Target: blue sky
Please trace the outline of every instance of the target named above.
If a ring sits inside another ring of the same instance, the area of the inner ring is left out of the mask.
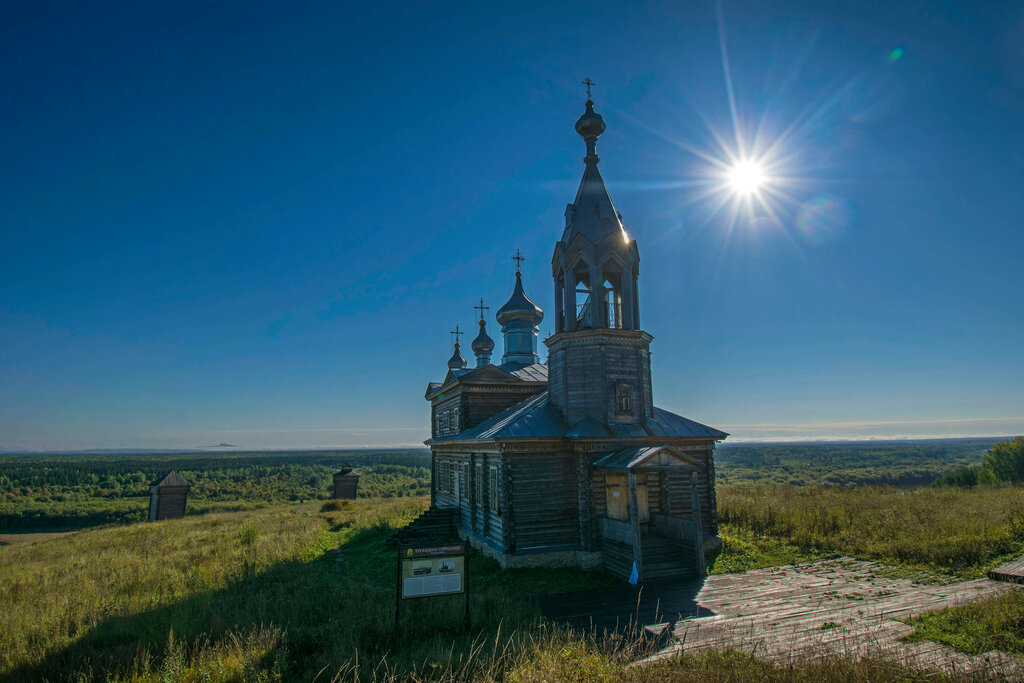
[[[0,65],[5,93],[0,130],[0,448],[191,447],[227,442],[251,448],[416,443],[428,435],[425,384],[443,377],[452,326],[472,327],[479,296],[496,310],[512,291],[512,250],[523,250],[526,292],[551,313],[550,257],[581,175],[584,146],[571,127],[583,106],[582,78],[595,79],[594,99],[609,128],[598,143],[602,173],[641,255],[641,325],[653,335],[655,403],[746,439],[1010,434],[1024,432],[1024,236],[1021,207],[1024,164],[1024,10],[1012,3],[587,3],[513,5],[293,3],[7,3],[0,11]],[[739,141],[770,164],[770,206],[707,195],[715,166]]]

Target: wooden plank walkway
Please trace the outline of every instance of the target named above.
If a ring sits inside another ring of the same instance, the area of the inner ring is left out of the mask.
[[[876,574],[877,564],[842,558],[807,565],[778,567],[750,572],[709,577],[694,602],[715,615],[679,621],[674,626],[675,643],[653,658],[708,648],[742,651],[783,664],[803,659],[842,655],[854,657],[877,656],[900,661],[912,666],[1024,680],[1024,660],[996,651],[973,657],[934,642],[907,643],[901,640],[914,629],[898,620],[928,611],[948,607],[1014,590],[1012,586],[985,579],[942,585],[920,585],[905,579],[886,578]]]
[[[993,580],[1020,584],[1024,584],[1024,556],[1006,563],[988,572],[988,577]]]

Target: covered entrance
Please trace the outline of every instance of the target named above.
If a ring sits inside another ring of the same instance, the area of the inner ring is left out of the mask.
[[[628,579],[635,565],[639,581],[673,576],[704,575],[706,571],[703,549],[703,535],[701,485],[704,473],[700,462],[672,446],[650,446],[616,451],[594,462],[594,501],[601,528],[601,541],[606,567],[616,574]]]

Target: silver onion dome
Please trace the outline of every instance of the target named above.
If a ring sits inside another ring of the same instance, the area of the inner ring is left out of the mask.
[[[471,342],[471,348],[474,354],[478,355],[483,354],[489,354],[494,350],[495,345],[494,341],[487,335],[485,327],[486,323],[482,318],[479,322],[479,335]]]
[[[466,359],[462,355],[460,351],[460,345],[457,341],[454,346],[454,351],[452,357],[449,359],[447,364],[449,369],[462,369],[466,367],[467,363]]]
[[[516,272],[516,281],[513,293],[508,301],[497,311],[496,318],[498,323],[505,326],[514,321],[525,321],[534,326],[538,325],[543,319],[543,311],[525,295],[522,284],[520,272]]]

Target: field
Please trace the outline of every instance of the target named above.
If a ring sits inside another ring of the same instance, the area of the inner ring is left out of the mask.
[[[747,656],[711,653],[674,657],[650,667],[627,666],[656,647],[648,640],[566,632],[546,623],[523,596],[615,584],[607,574],[574,570],[498,570],[495,562],[473,556],[473,631],[462,631],[460,597],[409,602],[399,638],[393,633],[394,557],[383,540],[427,506],[428,460],[420,450],[381,452],[47,456],[0,456],[0,527],[21,540],[0,550],[0,680],[316,680],[689,681],[948,680],[932,672],[913,672],[891,662],[834,660],[780,667]],[[720,451],[718,500],[724,551],[711,560],[714,574],[841,556],[883,561],[890,572],[924,581],[944,581],[981,576],[989,567],[1024,552],[1024,487],[937,488],[924,486],[948,471],[979,462],[988,445],[965,441],[946,444],[870,444],[851,454],[836,446],[737,446]],[[1024,653],[1024,600],[1013,597],[981,607],[968,606],[918,618],[916,637],[937,640],[970,651],[994,645]],[[146,482],[173,468],[195,483],[186,519],[137,525],[146,511]],[[347,509],[323,511],[331,474],[343,463],[353,463],[361,472],[360,499]],[[796,472],[809,485],[753,484],[753,480],[777,481]],[[71,535],[37,533],[76,529]],[[900,466],[915,474],[900,479]],[[901,487],[884,483],[914,481]]]
[[[498,570],[495,564],[477,556],[473,560],[473,632],[462,631],[460,598],[439,598],[409,603],[398,638],[393,632],[394,560],[383,539],[427,505],[423,498],[358,500],[350,509],[324,513],[310,504],[190,517],[183,520],[88,530],[66,537],[0,549],[0,613],[0,680],[223,681],[321,680],[644,681],[685,681],[950,680],[883,661],[851,662],[832,660],[782,668],[747,656],[711,653],[674,657],[651,667],[628,667],[633,660],[651,652],[653,645],[642,640],[563,632],[551,627],[522,599],[522,595],[608,585],[607,575],[575,570]]]

